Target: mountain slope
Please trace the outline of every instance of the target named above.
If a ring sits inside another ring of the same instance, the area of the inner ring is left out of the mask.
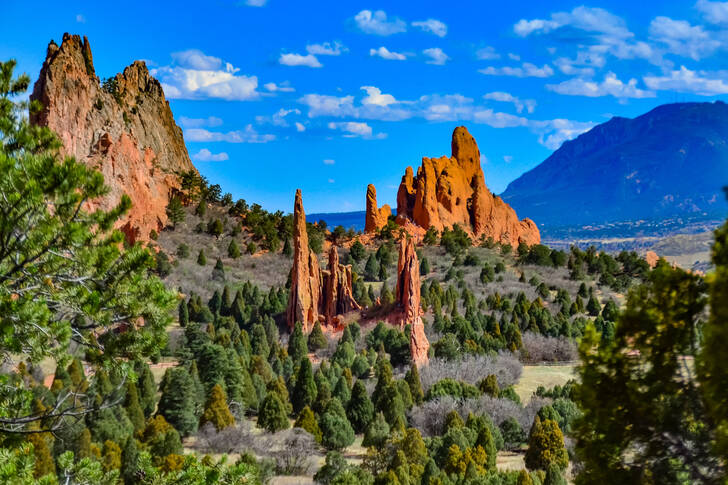
[[[674,217],[706,218],[724,215],[727,208],[721,188],[728,183],[728,105],[719,101],[714,103],[682,103],[662,105],[643,115],[633,119],[616,117],[565,143],[546,160],[511,183],[502,195],[503,199],[521,214],[548,226],[595,223],[644,219],[664,219]]]

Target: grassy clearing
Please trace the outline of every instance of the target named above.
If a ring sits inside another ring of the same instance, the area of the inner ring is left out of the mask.
[[[576,364],[568,364],[566,365],[559,365],[547,366],[543,365],[527,366],[523,366],[523,373],[520,380],[514,387],[521,400],[524,404],[528,402],[533,394],[540,385],[549,388],[558,385],[563,385],[570,379],[575,377]]]

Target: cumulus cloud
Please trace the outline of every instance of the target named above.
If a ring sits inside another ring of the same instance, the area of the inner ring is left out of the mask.
[[[217,142],[240,143],[266,143],[275,140],[275,135],[269,134],[260,134],[249,123],[243,130],[236,130],[225,133],[221,132],[215,132],[200,128],[194,128],[185,130],[184,135],[185,139],[189,142]]]
[[[289,81],[285,81],[278,84],[271,82],[264,84],[263,87],[268,91],[272,93],[279,92],[293,92],[296,90],[291,86]]]
[[[428,19],[423,21],[414,21],[411,25],[422,30],[433,34],[439,37],[444,37],[447,33],[447,25],[440,21],[435,19]]]
[[[496,91],[484,95],[483,98],[487,100],[492,100],[501,102],[512,103],[518,113],[522,113],[525,108],[528,113],[533,113],[537,104],[534,99],[525,99],[523,100],[506,92]]]
[[[338,56],[348,51],[348,49],[344,45],[337,41],[332,42],[325,42],[321,44],[313,44],[307,45],[306,49],[309,54],[316,55],[321,55]]]
[[[683,66],[678,70],[673,70],[664,75],[658,76],[653,75],[643,76],[644,83],[651,89],[656,90],[666,90],[691,93],[704,96],[712,96],[722,94],[728,94],[728,73],[724,72],[710,74],[704,71],[694,71]]]
[[[429,48],[422,51],[423,55],[424,55],[430,59],[426,62],[427,64],[440,65],[444,65],[450,58],[445,54],[441,48]]]
[[[316,57],[312,54],[303,55],[294,53],[282,53],[279,58],[279,63],[283,65],[290,66],[304,66],[314,68],[319,68],[323,66]]]
[[[335,164],[335,160],[331,159],[324,159],[323,162],[326,165],[333,165]]]
[[[364,90],[368,95],[362,99],[362,104],[367,105],[387,106],[393,104],[397,102],[393,95],[387,94],[383,94],[379,88],[372,86],[362,86],[360,89]]]
[[[398,18],[388,19],[386,12],[379,10],[373,12],[370,10],[361,10],[354,18],[355,23],[360,30],[365,33],[383,36],[387,36],[406,31],[406,23]]]
[[[222,119],[214,116],[212,116],[205,118],[191,118],[183,116],[179,118],[181,125],[185,128],[197,128],[206,126],[209,127],[214,127],[222,125],[223,121]]]
[[[704,19],[710,23],[715,24],[728,24],[728,2],[724,2],[703,0],[698,0],[695,6],[702,14]]]
[[[478,123],[486,124],[495,128],[503,128],[524,126],[528,126],[529,120],[523,117],[513,115],[501,112],[496,112],[491,109],[477,110],[473,114],[473,120]]]
[[[669,52],[678,55],[691,58],[696,61],[712,54],[722,44],[718,40],[711,38],[711,35],[700,26],[693,26],[689,22],[682,20],[674,20],[668,17],[659,16],[651,21],[649,28],[650,38],[657,42],[664,44]]]
[[[520,55],[518,55],[514,53],[508,53],[509,60],[510,59],[516,61],[520,61],[521,59]]]
[[[340,97],[330,95],[310,94],[305,94],[299,101],[308,107],[308,116],[312,118],[320,116],[347,117],[357,117],[357,111],[354,106],[354,96],[351,95]]]
[[[303,132],[306,131],[306,127],[300,122],[295,122],[295,126],[297,131],[299,132]]]
[[[503,158],[504,162],[507,163],[507,164],[512,162],[513,158],[513,156],[508,155],[504,155]]]
[[[151,70],[151,74],[159,79],[162,85],[166,96],[171,99],[198,99],[215,98],[242,101],[258,99],[261,94],[257,91],[258,85],[258,80],[256,76],[248,76],[239,74],[239,69],[217,57],[209,56],[198,50],[193,49],[184,51],[172,53],[173,65],[156,68]]]
[[[207,162],[225,161],[229,159],[228,153],[222,152],[217,154],[213,154],[209,149],[203,148],[198,152],[192,155],[192,159],[196,161]]]
[[[292,115],[296,116],[301,114],[301,111],[295,108],[291,109],[285,109],[281,108],[275,113],[271,116],[256,116],[256,122],[260,124],[271,124],[275,126],[284,127],[288,127],[289,123],[286,118],[287,116]]]
[[[246,0],[245,3],[247,6],[258,7],[262,7],[266,5],[267,1],[268,0]]]
[[[532,121],[529,123],[531,130],[535,132],[539,135],[539,143],[548,148],[554,150],[558,149],[565,141],[570,140],[591,129],[595,124],[591,122],[583,122],[564,119],[552,119],[554,120]]]
[[[370,49],[370,56],[377,56],[387,60],[406,60],[406,55],[399,52],[389,51],[386,47],[382,46],[377,49]]]
[[[364,122],[355,122],[350,121],[346,122],[328,122],[328,129],[337,130],[344,132],[343,137],[360,137],[366,139],[381,139],[387,136],[383,133],[373,134],[373,128]]]
[[[633,78],[626,83],[617,78],[616,73],[610,72],[605,75],[603,82],[598,82],[590,80],[585,80],[581,78],[574,78],[558,84],[548,84],[546,89],[565,95],[594,97],[611,96],[621,99],[632,98],[651,98],[656,96],[653,91],[639,89],[637,86],[637,80]]]
[[[77,23],[86,23],[86,19],[84,15],[79,13],[80,14],[77,14],[75,18]]]
[[[479,70],[480,73],[487,75],[511,76],[518,77],[532,77],[543,78],[553,76],[553,69],[547,64],[541,67],[539,67],[531,63],[525,62],[521,66],[517,67],[506,66],[498,68],[491,66]]]
[[[493,60],[498,59],[502,56],[494,49],[496,48],[489,46],[481,48],[476,51],[476,57],[481,60]]]

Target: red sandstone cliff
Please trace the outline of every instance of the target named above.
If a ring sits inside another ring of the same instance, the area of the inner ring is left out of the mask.
[[[396,310],[395,317],[400,326],[411,325],[410,344],[411,357],[413,362],[418,365],[426,363],[428,359],[429,343],[424,331],[424,325],[421,317],[423,313],[421,306],[420,280],[419,265],[413,238],[400,240],[397,279],[395,291]]]
[[[144,62],[136,61],[102,86],[95,72],[89,41],[76,35],[64,34],[61,46],[52,41],[48,44],[47,55],[30,99],[43,103],[43,109],[30,119],[34,123],[47,126],[57,133],[63,143],[62,154],[75,157],[80,161],[101,171],[110,192],[103,200],[93,201],[90,205],[108,209],[116,205],[125,192],[134,203],[130,211],[119,225],[131,242],[148,238],[151,230],[161,231],[167,219],[165,211],[170,196],[179,186],[177,173],[194,169],[185,146],[181,130],[176,124],[159,82],[150,75]]]
[[[366,201],[365,233],[377,233],[386,225],[389,217],[392,214],[390,206],[386,204],[379,208],[377,204],[376,190],[373,184],[369,184],[367,188]]]
[[[480,153],[476,143],[465,127],[455,128],[452,137],[452,157],[424,158],[415,177],[411,167],[407,167],[399,188],[397,198],[397,214],[399,219],[410,220],[422,228],[434,227],[438,230],[458,224],[476,237],[486,236],[498,241],[515,245],[522,242],[532,245],[540,242],[540,234],[534,222],[529,219],[518,220],[515,211],[498,197],[493,195],[485,184],[483,172],[480,163]]]

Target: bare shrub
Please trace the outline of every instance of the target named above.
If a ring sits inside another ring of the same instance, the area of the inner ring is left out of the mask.
[[[441,358],[431,359],[429,364],[420,370],[420,377],[424,392],[427,392],[432,385],[444,378],[451,378],[474,385],[487,376],[492,374],[496,376],[500,387],[504,388],[515,384],[520,378],[522,371],[522,366],[515,354],[508,352],[501,352],[494,356],[476,355],[468,355],[459,360],[448,360]]]
[[[576,345],[571,341],[565,337],[550,337],[530,332],[525,332],[522,336],[521,360],[526,363],[557,362],[563,362],[576,360],[578,356]]]
[[[210,423],[200,429],[197,435],[197,448],[201,451],[207,453],[241,453],[250,452],[261,458],[269,458],[275,461],[277,473],[289,475],[298,475],[307,474],[312,466],[317,454],[317,447],[314,437],[303,429],[297,428],[284,430],[274,433],[268,433],[253,427],[250,422],[244,421],[232,426],[217,432]]]
[[[445,417],[450,411],[459,407],[459,400],[450,396],[442,396],[423,403],[423,404],[413,407],[409,414],[409,420],[411,425],[416,428],[425,436],[433,436],[441,434],[445,421]]]

